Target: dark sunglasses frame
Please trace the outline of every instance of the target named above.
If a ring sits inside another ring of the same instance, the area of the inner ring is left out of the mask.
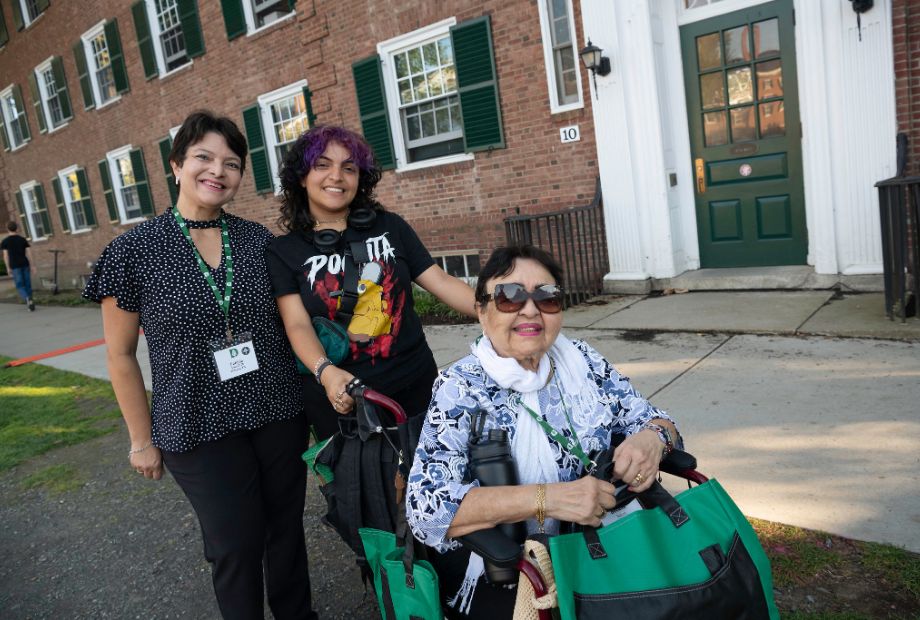
[[[526,304],[528,299],[533,299],[536,307],[539,311],[549,314],[555,314],[562,311],[564,304],[564,289],[561,285],[551,284],[540,285],[532,292],[528,292],[523,285],[516,283],[500,283],[495,285],[494,293],[486,295],[480,301],[484,303],[494,300],[496,309],[505,313],[512,313],[520,311]],[[505,291],[505,287],[517,287],[513,290]]]

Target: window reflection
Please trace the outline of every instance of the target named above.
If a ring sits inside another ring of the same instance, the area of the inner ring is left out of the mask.
[[[731,110],[732,142],[741,142],[755,140],[757,136],[753,106],[747,106]]]
[[[756,67],[758,86],[757,91],[759,100],[774,98],[783,96],[782,73],[781,60],[780,59],[758,63]]]
[[[699,70],[705,71],[721,67],[722,65],[721,48],[718,32],[696,38],[697,39]]]
[[[707,74],[700,77],[700,82],[702,102],[703,109],[709,109],[723,107],[725,106],[725,93],[722,72],[719,72]]]
[[[749,44],[748,29],[746,25],[724,31],[725,55],[725,65],[731,65],[751,60]]]
[[[730,105],[734,105],[751,102],[753,101],[753,87],[750,67],[747,66],[727,71],[727,77]]]
[[[778,25],[778,19],[775,18],[754,24],[754,40],[755,54],[757,59],[778,55],[780,52],[780,47]]]
[[[704,114],[704,126],[705,142],[707,147],[728,144],[728,134],[727,127],[726,112],[723,110],[716,112],[712,112]]]
[[[774,102],[764,103],[759,105],[759,110],[761,134],[761,138],[764,139],[785,136],[785,127],[784,104],[783,100]]]

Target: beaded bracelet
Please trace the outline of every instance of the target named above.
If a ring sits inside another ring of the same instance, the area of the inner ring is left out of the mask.
[[[314,366],[314,375],[318,375],[318,369],[323,361],[328,361],[326,357],[320,357]]]

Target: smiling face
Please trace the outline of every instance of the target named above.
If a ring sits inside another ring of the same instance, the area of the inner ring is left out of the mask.
[[[499,311],[492,301],[478,305],[479,318],[484,333],[488,335],[497,354],[502,357],[513,358],[525,369],[536,371],[540,359],[552,346],[560,332],[563,313],[542,313],[531,298],[524,305],[519,311],[507,313]],[[514,268],[508,275],[490,279],[485,286],[486,293],[494,293],[495,285],[501,283],[517,283],[523,285],[527,292],[533,292],[537,286],[556,283],[549,271],[536,260],[519,258],[514,260]]]
[[[184,160],[181,166],[171,161],[172,170],[180,183],[179,202],[210,210],[220,208],[231,200],[240,186],[242,161],[229,147],[224,137],[216,133],[208,132],[200,141],[190,145],[186,151]]]
[[[307,191],[310,213],[315,220],[321,221],[339,218],[343,216],[356,196],[360,172],[349,150],[337,142],[331,142],[317,160],[314,168],[301,180],[301,184]]]

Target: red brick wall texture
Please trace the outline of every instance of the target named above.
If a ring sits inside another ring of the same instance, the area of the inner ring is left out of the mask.
[[[33,179],[43,182],[55,235],[36,250],[42,272],[50,270],[51,258],[45,249],[63,249],[62,264],[86,273],[86,262],[95,260],[109,241],[130,227],[108,224],[97,163],[109,151],[129,144],[143,147],[156,211],[161,214],[170,201],[156,142],[192,110],[203,106],[232,117],[242,128],[242,109],[255,103],[258,96],[303,79],[308,80],[318,121],[361,130],[350,64],[375,52],[377,43],[454,16],[458,23],[487,14],[491,16],[506,148],[477,154],[472,162],[405,173],[386,172],[377,192],[382,203],[408,220],[431,251],[478,250],[484,254],[504,240],[503,217],[516,213],[537,213],[587,204],[593,195],[598,170],[587,73],[581,68],[585,109],[555,117],[551,115],[537,0],[297,0],[297,16],[251,37],[227,38],[220,0],[197,0],[206,51],[191,67],[165,78],[145,81],[129,0],[82,0],[78,2],[56,2],[29,28],[16,33],[9,2],[0,2],[11,40],[0,50],[0,89],[14,82],[21,86],[33,138],[22,150],[0,154],[0,206],[15,217],[14,193],[20,184]],[[100,21],[117,17],[130,86],[119,102],[97,110],[84,111],[72,47],[84,32]],[[39,135],[26,75],[48,57],[61,55],[75,116],[66,127],[52,134]],[[99,225],[91,234],[63,235],[50,183],[57,170],[76,164],[86,168]],[[248,170],[229,211],[276,229],[277,199],[272,195],[257,195]],[[561,145],[559,128],[578,123],[582,141]],[[583,32],[578,1],[574,1],[576,32]]]

